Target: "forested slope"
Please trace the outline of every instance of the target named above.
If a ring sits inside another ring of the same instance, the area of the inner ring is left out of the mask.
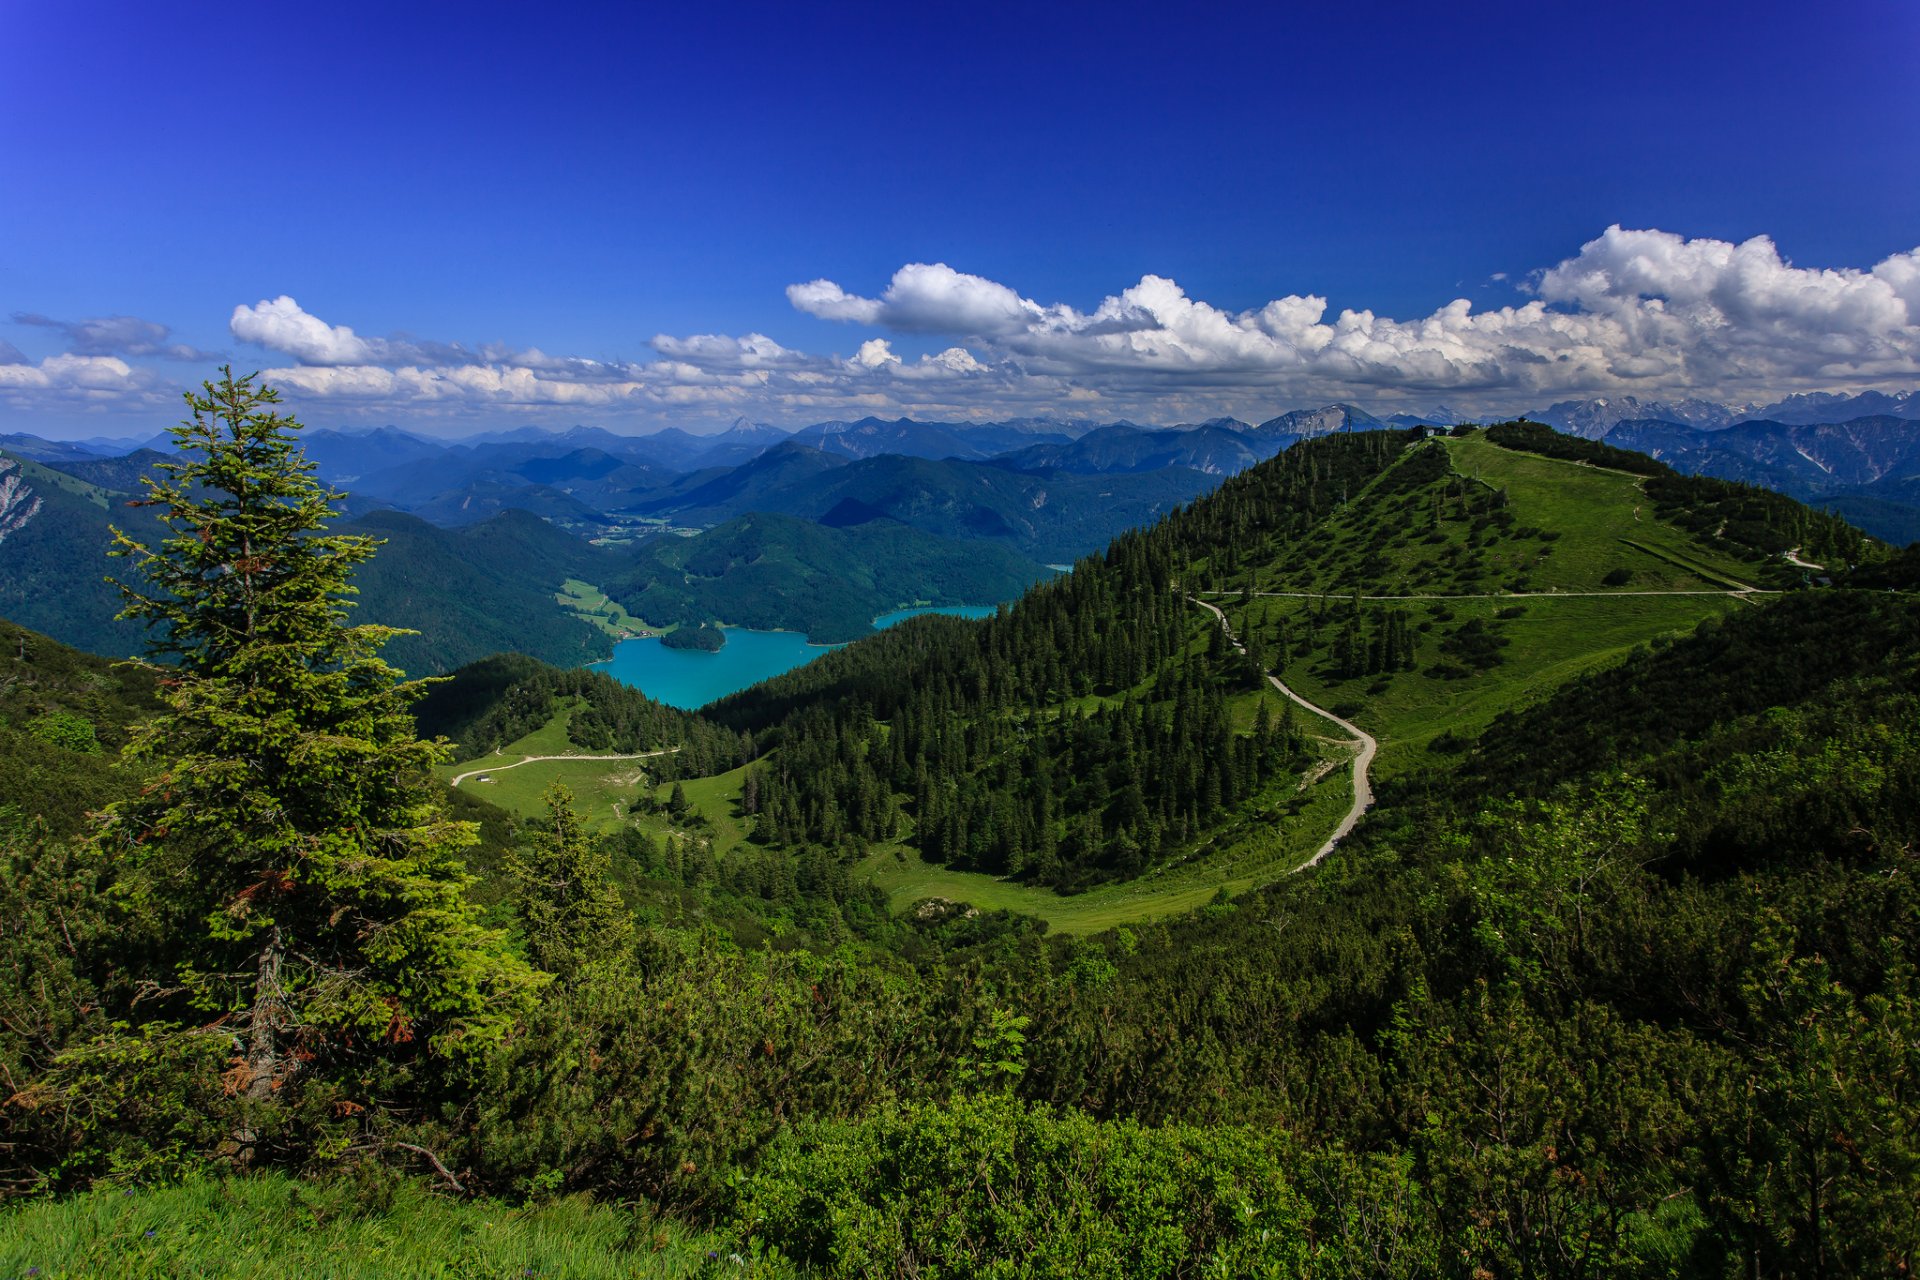
[[[757,767],[750,814],[759,840],[790,847],[904,841],[929,862],[1078,891],[1189,858],[1225,820],[1254,806],[1279,824],[1313,755],[1288,703],[1262,696],[1270,669],[1380,734],[1389,773],[1459,746],[1469,728],[1647,640],[1725,611],[1758,584],[1799,580],[1777,551],[1796,544],[1859,558],[1883,553],[1851,529],[1789,500],[1680,476],[1642,458],[1631,473],[1591,465],[1596,459],[1535,457],[1562,438],[1522,424],[1440,441],[1400,432],[1347,433],[1309,442],[1227,481],[1216,493],[1109,548],[982,625],[930,621],[873,639],[715,705],[713,718],[755,734],[767,763]],[[1220,592],[1248,652],[1236,654],[1188,597]],[[1603,462],[1619,451],[1573,441]]]
[[[1047,574],[1039,565],[1002,546],[935,537],[892,520],[878,519],[842,529],[781,515],[752,514],[732,520],[689,538],[663,538],[644,544],[603,587],[632,614],[658,626],[695,625],[711,619],[754,628],[804,631],[812,643],[836,643],[872,634],[871,620],[897,607],[914,604],[988,604],[1011,598]]]
[[[320,821],[212,901],[163,822],[139,821],[86,841],[51,823],[61,777],[101,792],[82,724],[105,746],[146,714],[139,679],[17,633],[1,737],[58,747],[2,836],[0,1188],[64,1200],[0,1219],[0,1246],[117,1231],[114,1257],[187,1259],[203,1216],[135,1229],[153,1183],[269,1168],[319,1182],[280,1257],[329,1255],[442,1222],[404,1177],[487,1208],[439,1261],[561,1265],[557,1245],[505,1256],[492,1223],[545,1224],[575,1195],[580,1229],[635,1272],[680,1244],[669,1218],[711,1234],[710,1270],[821,1275],[1691,1277],[1909,1274],[1920,1259],[1920,582],[1915,557],[1862,542],[1832,588],[1783,591],[1776,537],[1849,537],[1722,488],[1659,505],[1649,476],[1464,435],[1441,442],[1382,431],[1305,443],[980,623],[920,618],[691,717],[595,676],[509,656],[474,665],[419,704],[417,723],[479,753],[562,724],[580,750],[681,746],[687,769],[597,829],[558,790],[488,856],[437,852],[456,832],[416,769],[379,822]],[[1256,685],[1266,668],[1345,691],[1399,733],[1426,713],[1408,688],[1479,696],[1448,747],[1381,779],[1374,811],[1322,864],[1225,892],[1227,845],[1284,831],[1340,751]],[[380,948],[397,932],[294,911],[315,871],[354,877],[378,906],[398,902],[412,964],[374,998],[328,1007],[360,973],[290,990],[314,1015],[286,1025],[288,1053],[259,1088],[238,1035],[269,965],[195,963],[202,950],[279,921],[337,947]],[[925,852],[1096,896],[1195,869],[1224,886],[1210,903],[1061,937],[1037,917],[936,900],[891,913],[864,873]],[[1637,615],[1564,664],[1535,663],[1547,610],[1649,600],[1704,612]],[[448,921],[456,944],[522,981],[502,999],[431,972]],[[239,753],[130,797],[129,815],[209,778],[284,787]],[[397,771],[353,771],[350,734],[315,743],[378,798]],[[1205,594],[1247,630],[1244,656],[1190,597]],[[445,1007],[493,1020],[495,1035],[445,1035]],[[275,1182],[224,1184],[233,1203],[279,1203]],[[256,841],[200,843],[201,857],[255,857]],[[334,662],[289,689],[340,688]],[[412,898],[427,873],[460,892]]]

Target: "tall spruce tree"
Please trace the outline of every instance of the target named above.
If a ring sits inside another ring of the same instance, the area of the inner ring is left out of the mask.
[[[185,398],[191,415],[172,431],[180,456],[160,465],[142,504],[156,508],[167,533],[152,546],[117,530],[115,551],[142,571],[125,592],[125,617],[148,624],[152,656],[175,661],[161,676],[164,710],[140,730],[128,751],[156,767],[142,795],[113,808],[98,838],[125,866],[125,885],[137,908],[157,913],[173,941],[179,983],[195,1010],[238,1038],[228,1089],[260,1103],[292,1096],[286,1089],[309,1073],[345,1068],[363,1056],[463,1055],[504,1035],[541,980],[476,914],[459,851],[477,841],[475,825],[448,819],[428,771],[448,750],[418,737],[409,709],[424,684],[406,681],[377,655],[395,628],[345,624],[352,569],[376,553],[373,539],[325,533],[342,495],[318,484],[296,440],[298,422],[273,410],[278,393],[230,370]],[[251,1159],[248,1129],[238,1133],[240,1159]]]
[[[572,979],[585,964],[622,952],[633,940],[631,918],[610,878],[610,859],[605,849],[588,834],[576,810],[570,790],[556,781],[545,793],[551,828],[536,834],[529,845],[517,848],[509,855],[507,869],[519,886],[518,906],[531,958],[540,969]]]

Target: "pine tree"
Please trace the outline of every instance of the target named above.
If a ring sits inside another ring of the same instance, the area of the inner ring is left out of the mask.
[[[504,1036],[540,981],[477,916],[459,852],[477,841],[475,824],[448,820],[429,771],[450,748],[418,739],[409,708],[424,686],[406,682],[377,655],[394,628],[344,624],[351,570],[375,554],[374,540],[325,533],[342,495],[318,485],[296,440],[297,422],[272,410],[278,393],[224,369],[221,380],[186,396],[191,416],[171,431],[180,457],[160,464],[143,505],[157,508],[167,532],[153,547],[117,530],[115,552],[140,568],[143,586],[120,584],[128,617],[150,627],[150,653],[178,661],[161,679],[163,711],[139,730],[128,753],[155,768],[143,795],[114,807],[96,839],[123,863],[129,901],[161,916],[191,1005],[238,1034],[229,1088],[257,1102],[279,1099],[300,1076],[368,1054],[465,1054]],[[236,1133],[239,1159],[252,1158],[251,1130]]]
[[[516,849],[508,856],[507,869],[519,887],[517,908],[526,935],[529,955],[537,967],[566,979],[574,976],[586,963],[622,951],[631,939],[631,919],[609,876],[610,858],[584,829],[568,789],[557,781],[544,793],[551,828],[536,834],[530,844]]]

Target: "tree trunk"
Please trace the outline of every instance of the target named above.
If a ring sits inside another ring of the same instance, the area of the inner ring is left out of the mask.
[[[264,1103],[273,1097],[281,1062],[281,1031],[285,1015],[280,978],[280,972],[284,953],[280,925],[271,926],[259,960],[254,999],[250,1015],[246,1053],[247,1079],[245,1095],[249,1103]],[[253,1164],[257,1135],[251,1125],[243,1122],[234,1135],[237,1162],[243,1169]]]

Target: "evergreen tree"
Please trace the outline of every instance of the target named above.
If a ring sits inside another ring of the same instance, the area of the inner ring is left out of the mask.
[[[300,1077],[371,1055],[463,1054],[503,1037],[540,980],[476,914],[459,851],[476,842],[475,824],[448,819],[429,771],[448,750],[418,737],[409,707],[421,691],[377,656],[394,628],[344,624],[351,570],[376,552],[373,540],[325,533],[341,495],[319,485],[296,440],[297,422],[273,410],[278,394],[228,370],[186,397],[191,416],[171,431],[180,455],[158,465],[143,505],[157,508],[167,534],[151,546],[116,530],[116,552],[139,568],[144,585],[123,584],[126,617],[149,625],[151,654],[178,662],[161,677],[163,711],[137,731],[128,753],[155,768],[145,792],[114,807],[96,839],[124,865],[124,888],[134,908],[160,917],[185,996],[237,1038],[228,1089],[258,1103],[285,1098]],[[252,1130],[235,1133],[238,1158],[252,1159]]]
[[[567,979],[592,960],[621,950],[631,938],[631,924],[624,904],[609,878],[610,858],[584,829],[568,788],[556,781],[545,794],[551,829],[538,833],[529,845],[516,848],[508,857],[507,868],[520,890],[517,908],[526,935],[530,957],[538,968]]]

